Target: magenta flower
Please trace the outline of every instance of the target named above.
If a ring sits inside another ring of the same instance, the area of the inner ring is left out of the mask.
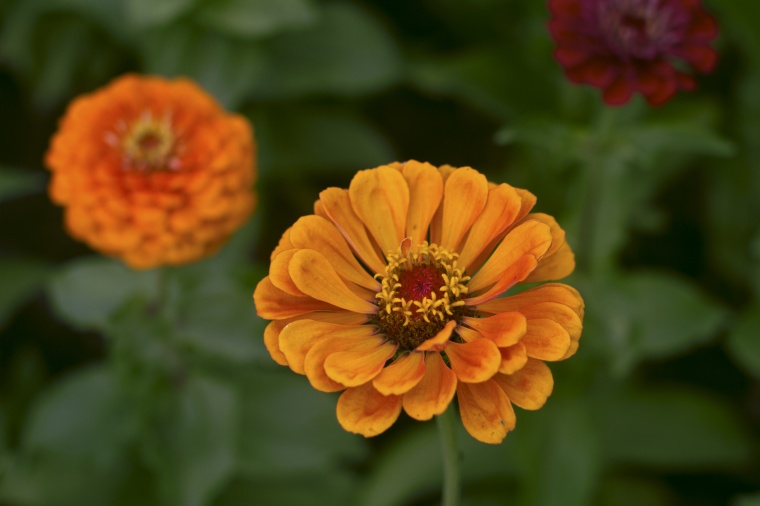
[[[548,0],[552,16],[548,27],[556,43],[555,58],[563,67],[568,78],[575,83],[589,84],[603,89],[603,100],[610,105],[622,105],[629,101],[633,93],[640,92],[652,106],[661,105],[673,97],[678,90],[693,90],[696,85],[694,78],[686,71],[690,68],[702,73],[708,73],[714,68],[718,54],[710,45],[717,34],[717,25],[714,19],[704,11],[699,0]]]

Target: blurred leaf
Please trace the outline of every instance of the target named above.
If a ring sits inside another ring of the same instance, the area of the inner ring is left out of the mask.
[[[32,193],[39,193],[44,191],[44,179],[41,173],[28,170],[24,170],[0,166],[0,203],[5,201]]]
[[[158,272],[154,270],[150,271],[135,271],[114,260],[95,257],[74,261],[54,276],[49,286],[49,292],[55,310],[65,321],[78,328],[103,330],[113,313],[128,300],[136,296],[141,296],[149,299],[156,294],[158,287]]]
[[[756,58],[760,55],[760,34],[757,30],[756,24],[753,20],[760,19],[760,5],[756,2],[748,2],[745,0],[716,0],[710,2],[710,6],[719,16],[720,23],[725,25],[723,33],[742,42],[736,46],[743,50],[745,57]]]
[[[324,394],[313,389],[305,378],[278,366],[276,370],[268,371],[261,368],[249,371],[246,377],[243,405],[243,425],[246,429],[242,436],[240,446],[240,469],[246,473],[259,478],[285,474],[308,473],[324,469],[333,469],[335,473],[340,466],[358,460],[366,454],[366,444],[364,439],[344,431],[335,419],[335,396]]]
[[[266,78],[263,55],[258,45],[254,42],[246,42],[199,30],[187,24],[178,24],[170,27],[153,30],[143,36],[139,48],[145,72],[169,76],[186,76],[195,80],[218,100],[228,109],[236,109],[248,94],[255,81]]]
[[[163,25],[177,18],[189,9],[197,0],[125,0],[125,8],[127,17],[134,26],[141,27],[149,27],[157,25]]]
[[[0,276],[3,288],[0,292],[0,329],[4,326],[15,310],[20,305],[39,289],[51,273],[52,269],[49,265],[38,261],[19,259],[0,259]]]
[[[275,475],[264,478],[258,477],[248,477],[244,480],[238,480],[225,490],[213,506],[265,505],[270,506],[294,506],[355,505],[353,497],[356,486],[356,478],[352,473],[335,471],[330,469],[292,474]]]
[[[326,109],[301,108],[297,111],[280,111],[266,116],[257,115],[255,122],[258,137],[262,144],[269,146],[268,150],[261,155],[260,162],[262,172],[289,174],[295,172],[319,173],[326,171],[336,172],[342,170],[352,173],[359,168],[374,167],[395,159],[395,154],[390,144],[379,131],[360,116],[340,110],[333,111]]]
[[[595,425],[600,435],[605,456],[616,463],[631,464],[674,471],[714,470],[740,466],[746,463],[751,455],[749,434],[734,412],[716,398],[690,389],[658,385],[652,388],[627,391],[613,391],[608,395],[597,397]]]
[[[314,22],[317,13],[311,0],[215,0],[204,5],[198,13],[201,22],[225,33],[247,37],[260,37],[268,35],[284,30],[305,26]]]
[[[667,506],[677,504],[672,493],[661,483],[654,480],[624,475],[607,477],[602,481],[599,495],[598,506]]]
[[[267,43],[268,68],[257,82],[254,91],[255,97],[267,99],[291,98],[304,95],[327,94],[354,96],[375,92],[391,85],[399,80],[401,71],[400,55],[397,48],[384,25],[371,14],[350,3],[325,3],[321,17],[314,23],[303,30],[282,33]]]
[[[102,27],[105,32],[123,42],[128,42],[128,33],[124,21],[126,4],[125,0],[43,0],[42,3],[49,11],[58,12],[62,10],[78,14],[80,19],[91,21]],[[167,0],[155,0],[154,6],[158,5]]]
[[[744,312],[739,318],[728,337],[727,343],[728,349],[735,361],[741,365],[753,375],[760,377],[760,306],[755,306]]]
[[[742,495],[736,498],[731,504],[733,506],[760,506],[760,492],[754,494]]]
[[[118,449],[128,438],[133,428],[129,405],[125,403],[115,379],[109,370],[101,364],[72,374],[43,394],[31,415],[23,437],[23,445],[26,451],[80,458],[101,463],[113,459],[117,454]]]
[[[209,504],[233,473],[239,429],[239,407],[237,395],[229,385],[209,377],[191,376],[174,392],[169,415],[164,420],[159,434],[155,441],[150,441],[144,449],[159,478],[164,495],[163,505],[199,506]]]

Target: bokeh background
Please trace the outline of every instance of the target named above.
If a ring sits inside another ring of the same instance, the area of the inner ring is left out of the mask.
[[[518,410],[517,427],[499,447],[481,444],[459,430],[464,505],[760,505],[760,57],[760,3],[748,0],[713,0],[705,3],[720,25],[718,68],[699,80],[699,89],[652,110],[640,98],[617,110],[604,107],[597,90],[569,84],[553,59],[546,3],[533,0],[0,0],[0,504],[14,506],[435,505],[440,501],[441,457],[435,423],[415,423],[405,416],[385,434],[370,440],[341,431],[334,414],[336,396],[313,391],[307,380],[272,362],[262,344],[263,322],[256,317],[250,297],[282,232],[301,215],[309,214],[319,191],[329,186],[347,187],[355,171],[392,161],[410,159],[477,168],[493,180],[527,188],[538,196],[537,210],[557,216],[578,256],[578,269],[567,282],[579,288],[588,306],[580,352],[569,361],[551,365],[557,385],[547,405],[537,413]],[[258,208],[251,220],[217,256],[196,264],[157,271],[132,271],[70,239],[62,227],[62,212],[45,196],[48,177],[41,160],[68,101],[126,72],[191,76],[228,108],[246,115],[254,126],[259,148]]]

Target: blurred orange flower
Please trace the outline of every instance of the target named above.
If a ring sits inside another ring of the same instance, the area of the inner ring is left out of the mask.
[[[70,234],[105,254],[118,257],[134,268],[146,268],[194,261],[215,252],[249,216],[256,202],[251,188],[255,178],[254,154],[255,148],[250,125],[242,116],[227,114],[214,99],[189,80],[125,75],[96,92],[78,98],[70,104],[46,156],[46,163],[53,174],[50,189],[51,199],[65,207],[65,223]]]
[[[324,392],[344,391],[338,401],[337,418],[345,430],[371,437],[383,432],[395,422],[402,409],[413,418],[425,421],[443,412],[457,394],[462,423],[472,436],[485,443],[499,443],[516,424],[512,403],[530,411],[542,407],[553,388],[553,376],[544,361],[564,360],[576,352],[581,332],[584,303],[576,290],[564,284],[548,283],[502,299],[498,297],[517,283],[558,280],[574,270],[574,256],[565,240],[565,234],[550,215],[530,212],[536,200],[530,192],[504,184],[494,185],[473,168],[436,167],[411,160],[358,172],[347,189],[329,188],[321,193],[314,214],[300,218],[284,235],[271,257],[270,273],[255,289],[254,299],[259,316],[272,320],[264,334],[265,345],[275,361],[307,376],[313,387]]]

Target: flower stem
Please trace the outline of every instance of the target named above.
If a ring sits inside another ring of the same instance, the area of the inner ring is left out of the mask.
[[[455,506],[459,505],[460,493],[459,456],[458,454],[455,427],[456,418],[453,405],[450,405],[445,412],[438,416],[436,418],[439,431],[443,457],[444,469],[444,476],[442,506]]]

